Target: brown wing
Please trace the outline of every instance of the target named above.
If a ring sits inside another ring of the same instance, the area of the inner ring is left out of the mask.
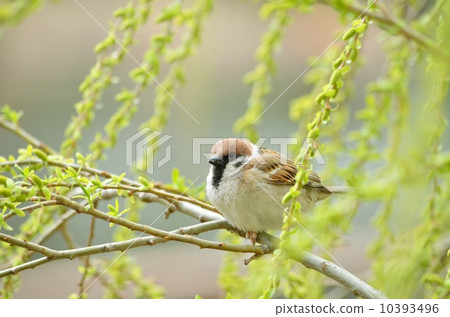
[[[260,156],[249,162],[247,168],[255,168],[264,172],[267,176],[269,183],[277,185],[294,185],[295,181],[295,177],[298,171],[294,162],[281,155],[280,153],[263,148]],[[324,193],[330,193],[328,189],[321,184],[321,177],[315,172],[309,169],[308,176],[309,181],[303,187],[315,188]]]
[[[272,150],[263,149],[262,154],[260,157],[253,159],[257,161],[257,163],[254,167],[262,171],[267,175],[267,179],[269,183],[273,184],[286,185],[293,185],[295,182],[295,177],[297,173],[297,169],[294,163],[290,160],[281,155],[277,152],[271,151]]]

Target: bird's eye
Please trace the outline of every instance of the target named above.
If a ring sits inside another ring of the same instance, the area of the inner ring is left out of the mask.
[[[228,156],[228,160],[231,162],[235,160],[236,160],[237,157],[235,153],[230,153]]]

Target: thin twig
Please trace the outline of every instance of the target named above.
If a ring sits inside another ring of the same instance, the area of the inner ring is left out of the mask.
[[[68,220],[78,213],[75,211],[70,209],[59,217],[49,228],[36,238],[32,242],[36,244],[41,244],[47,240],[50,237],[57,231],[59,230],[61,225],[62,225]]]
[[[12,246],[18,246],[28,250],[36,252],[44,255],[48,258],[50,259],[54,258],[55,254],[56,254],[55,251],[49,248],[31,242],[8,235],[1,233],[0,234],[0,241],[2,241],[11,245]]]
[[[84,283],[86,279],[88,274],[88,270],[90,266],[90,257],[89,255],[85,257],[83,273],[80,280],[78,284],[79,286],[79,290],[78,294],[80,298],[85,291]],[[94,237],[95,227],[95,222],[96,218],[92,216],[91,221],[89,235],[86,247],[88,247],[92,246],[92,242]]]
[[[0,126],[22,138],[24,140],[29,144],[30,144],[34,147],[40,149],[46,153],[49,154],[57,154],[57,152],[48,145],[33,136],[19,126],[0,118]]]
[[[348,288],[357,296],[365,298],[387,298],[384,294],[369,285],[352,274],[331,262],[310,253],[294,250],[290,253],[291,259],[300,263],[307,267],[327,276]],[[122,251],[128,248],[134,248],[147,245],[150,246],[170,241],[170,239],[155,237],[142,237],[136,239],[81,248],[73,250],[55,251],[54,250],[46,251],[52,256],[31,261],[2,271],[0,271],[0,278],[12,274],[16,274],[21,271],[33,268],[52,261],[67,258],[71,259],[86,255],[117,251]],[[253,248],[258,248],[264,254],[272,251],[277,247],[279,240],[272,236],[264,233],[258,235],[258,241],[265,244],[261,246],[241,245],[239,251],[235,248],[229,250],[227,245],[223,243],[221,249],[227,251],[251,253],[259,254],[255,252]],[[199,234],[203,232],[225,228],[232,231],[242,234],[244,233],[231,228],[224,220],[218,220],[179,229],[171,232],[170,234]],[[13,239],[9,242],[19,242]],[[1,234],[0,239],[5,235]]]
[[[203,202],[195,199],[191,197],[183,196],[185,195],[174,194],[164,191],[166,190],[161,190],[153,188],[147,189],[140,189],[133,186],[121,185],[114,186],[112,185],[103,186],[103,189],[122,189],[130,191],[132,193],[138,193],[136,192],[145,193],[152,193],[171,202],[178,201],[184,201],[196,204],[205,209],[207,209],[217,213],[219,213],[218,210],[209,204]]]
[[[12,274],[16,274],[24,270],[31,269],[49,262],[62,259],[72,259],[83,256],[118,251],[123,251],[130,248],[134,248],[144,246],[149,246],[169,242],[174,235],[185,235],[186,238],[195,238],[189,235],[196,235],[208,231],[220,229],[228,226],[224,220],[219,221],[204,223],[178,229],[168,233],[167,238],[150,236],[137,238],[129,240],[86,247],[69,250],[58,251],[36,245],[32,243],[23,244],[23,241],[8,235],[0,233],[0,240],[46,255],[46,257],[35,260],[1,271],[0,272],[0,278]],[[197,239],[197,245],[203,248],[209,248],[235,252],[265,254],[268,250],[266,246],[242,245],[235,245],[219,242],[214,242],[201,239]]]
[[[160,202],[166,204],[171,200],[174,207],[179,211],[204,223],[168,232],[107,214],[94,207],[78,202],[56,193],[51,193],[51,200],[71,209],[75,212],[63,214],[68,218],[75,213],[84,213],[103,220],[137,231],[144,232],[151,235],[130,240],[59,251],[50,249],[36,243],[26,241],[4,234],[0,234],[0,240],[25,249],[45,255],[45,257],[0,271],[0,277],[5,276],[36,267],[54,260],[69,259],[95,254],[117,251],[123,251],[127,249],[147,245],[153,245],[170,241],[177,241],[195,245],[201,248],[207,248],[233,252],[250,253],[257,255],[272,253],[277,246],[277,239],[264,233],[258,236],[258,241],[262,245],[234,245],[221,242],[211,241],[198,238],[191,236],[204,232],[213,230],[224,229],[237,233],[241,236],[245,234],[230,226],[221,215],[191,201],[178,201],[178,196],[164,195],[164,199],[159,197],[160,191],[152,193],[136,193],[136,196],[144,201],[148,200]],[[293,250],[290,254],[292,259],[333,279],[342,285],[350,289],[355,295],[367,298],[386,298],[383,294],[347,271],[332,263],[313,254]],[[117,190],[105,190],[103,198],[117,195]],[[137,190],[141,185],[133,181],[126,180],[121,183],[135,186]],[[35,164],[41,161],[16,161],[20,164]],[[29,189],[21,188],[22,192],[29,193]],[[61,167],[67,167],[67,163],[60,163]],[[93,172],[91,168],[82,167],[81,169],[90,169],[89,173]],[[6,163],[0,163],[1,167]],[[80,168],[73,164],[74,168]],[[60,223],[66,222],[60,219]]]
[[[214,207],[202,201],[198,200],[186,195],[176,193],[177,191],[159,184],[158,189],[154,188],[147,190],[148,192],[160,195],[171,203],[175,200],[178,201],[184,201],[201,206],[214,212],[219,213]],[[54,166],[66,169],[70,167],[92,175],[97,175],[101,177],[111,179],[117,175],[106,171],[86,166],[85,165],[81,166],[77,164],[55,161],[50,160],[45,163],[49,166]],[[31,159],[27,160],[19,160],[4,162],[0,163],[0,167],[20,165],[18,166],[27,165],[33,165],[42,164],[42,160],[36,160]],[[123,185],[130,185],[129,189],[138,193],[143,184],[126,178],[122,178],[121,183]],[[160,187],[163,190],[159,190]],[[175,194],[171,193],[175,191]]]
[[[189,236],[186,236],[179,234],[158,229],[117,217],[110,215],[92,207],[88,207],[63,196],[53,193],[51,195],[53,199],[56,199],[59,203],[80,213],[88,214],[102,220],[120,225],[131,230],[143,232],[147,234],[166,239],[167,240],[173,240],[187,243],[200,246],[202,248],[206,248],[231,251],[234,252],[245,252],[261,254],[268,253],[259,247],[252,248],[248,246],[250,248],[244,248],[241,246],[232,245],[219,242],[214,242]],[[28,192],[28,189],[22,189],[23,192]]]
[[[314,270],[325,275],[351,290],[355,296],[370,299],[383,299],[388,298],[383,293],[363,281],[334,263],[326,260],[314,254],[310,253],[300,254],[302,253],[293,253],[292,259],[303,264],[306,267]]]
[[[398,33],[420,45],[430,50],[431,53],[440,58],[450,63],[450,54],[439,47],[433,40],[411,28],[410,28],[401,20],[393,15],[386,7],[384,3],[377,1],[377,5],[383,13],[383,14],[368,10],[363,6],[356,2],[349,4],[343,1],[339,2],[339,6],[345,6],[346,10],[369,17],[383,26],[389,27],[393,27]],[[334,7],[334,1],[328,0],[319,0],[318,3]]]
[[[67,228],[67,223],[65,222],[63,222],[59,228],[60,231],[68,248],[73,249],[75,248],[75,243],[74,243],[72,235],[70,233]]]
[[[35,204],[24,207],[21,208],[22,211],[30,213],[34,210],[42,207],[58,205],[58,202],[55,200],[48,200],[50,201],[45,201]],[[10,213],[5,214],[4,219],[5,220],[6,220],[16,215],[17,214],[13,211],[8,212]]]

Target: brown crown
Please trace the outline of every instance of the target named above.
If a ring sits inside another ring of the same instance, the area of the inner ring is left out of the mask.
[[[242,155],[251,155],[252,153],[253,144],[248,141],[236,138],[229,138],[218,141],[214,146],[211,151],[211,155],[216,154],[220,156],[227,156],[231,153],[237,155],[235,156]]]

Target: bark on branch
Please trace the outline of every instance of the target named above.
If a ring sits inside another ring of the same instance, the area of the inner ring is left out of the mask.
[[[178,211],[199,220],[200,224],[195,225],[168,232],[107,214],[101,211],[52,192],[51,200],[76,212],[88,214],[99,219],[117,224],[138,232],[143,232],[140,236],[134,239],[60,251],[51,249],[34,242],[25,241],[0,232],[0,241],[35,252],[42,254],[42,258],[31,261],[0,271],[0,278],[12,274],[16,274],[22,271],[36,267],[52,261],[64,259],[72,259],[84,256],[109,252],[124,251],[131,248],[150,246],[171,241],[177,241],[195,245],[200,247],[232,252],[249,253],[259,256],[273,252],[278,247],[278,239],[265,233],[258,236],[259,245],[236,245],[202,239],[194,236],[201,233],[214,230],[226,229],[244,237],[244,233],[230,226],[221,215],[203,207],[204,202],[200,204],[192,202],[193,198],[187,199],[183,196],[178,196],[168,193],[158,196],[159,192],[153,193],[136,193],[137,197],[144,201],[161,203],[167,206],[168,202]],[[357,296],[365,298],[387,298],[383,294],[344,269],[331,262],[310,253],[297,251],[292,253],[291,258],[307,267],[327,276],[349,289]],[[66,217],[72,217],[74,212],[62,215]],[[132,185],[137,184],[129,180],[123,180]],[[114,196],[110,189],[108,196]],[[181,201],[175,199],[183,197]]]

